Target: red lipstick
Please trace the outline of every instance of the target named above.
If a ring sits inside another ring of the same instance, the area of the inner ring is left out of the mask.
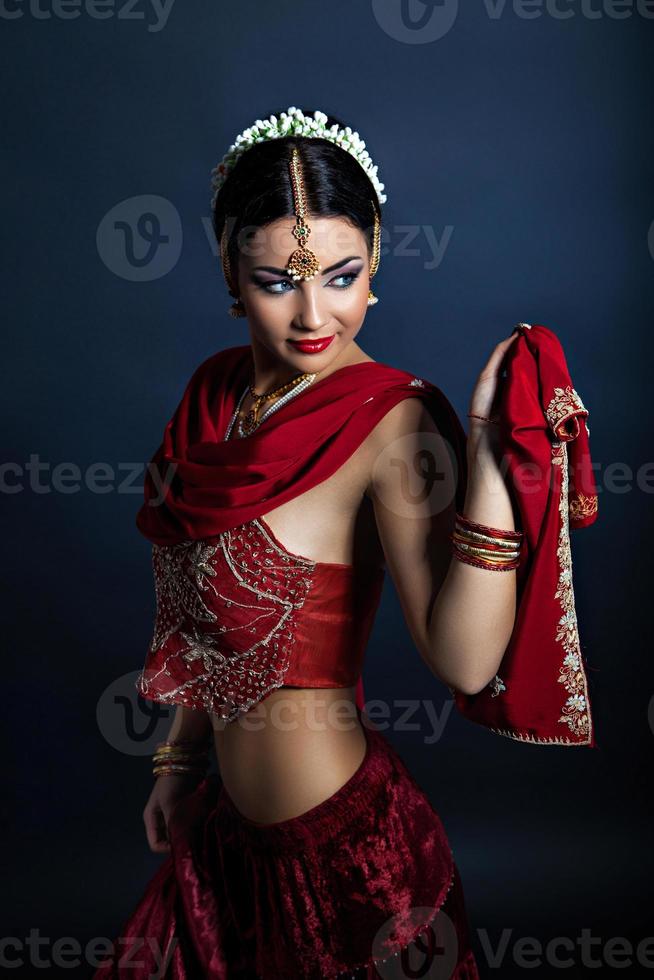
[[[289,340],[289,343],[293,345],[300,352],[309,354],[322,352],[331,343],[335,335],[332,335],[328,337],[311,340]]]

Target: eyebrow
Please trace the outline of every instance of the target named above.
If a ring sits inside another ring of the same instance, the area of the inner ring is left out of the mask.
[[[363,257],[356,255],[352,255],[336,263],[321,271],[321,275],[325,275],[338,269],[355,259],[360,259]],[[288,276],[287,270],[273,267],[263,266],[257,266],[251,271],[265,271],[283,276]]]

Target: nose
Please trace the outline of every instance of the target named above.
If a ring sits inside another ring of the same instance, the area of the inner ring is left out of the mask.
[[[318,331],[329,321],[329,316],[326,310],[324,302],[320,295],[320,290],[317,286],[313,288],[311,283],[303,283],[297,291],[298,304],[293,323],[297,327],[305,330]]]

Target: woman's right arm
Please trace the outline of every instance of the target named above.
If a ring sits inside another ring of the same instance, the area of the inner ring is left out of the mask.
[[[168,833],[168,823],[171,813],[179,800],[194,790],[198,783],[200,776],[192,774],[177,773],[157,776],[143,813],[143,817],[149,848],[156,853],[166,853],[170,851],[170,843]],[[196,742],[199,749],[207,746],[211,739],[213,729],[210,718],[206,712],[178,705],[168,736],[166,741],[181,741]]]

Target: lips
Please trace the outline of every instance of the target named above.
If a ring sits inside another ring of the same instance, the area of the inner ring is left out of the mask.
[[[296,349],[303,353],[318,353],[325,349],[333,340],[335,335],[328,336],[329,337],[298,341],[294,340],[289,340],[289,343],[293,345]]]

